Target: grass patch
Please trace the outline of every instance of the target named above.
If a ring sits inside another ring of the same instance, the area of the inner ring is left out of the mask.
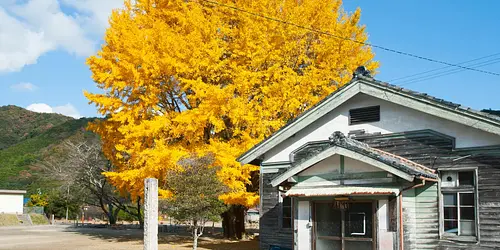
[[[20,225],[20,223],[16,215],[12,214],[0,214],[0,226],[13,226]]]
[[[44,215],[38,214],[30,214],[31,220],[34,226],[35,225],[45,225],[49,224],[48,220]]]

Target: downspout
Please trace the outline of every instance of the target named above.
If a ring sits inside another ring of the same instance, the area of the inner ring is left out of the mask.
[[[421,177],[421,183],[416,184],[412,186],[402,189],[400,193],[399,194],[399,212],[400,216],[399,220],[400,224],[400,250],[404,250],[404,235],[403,216],[403,203],[402,201],[403,195],[402,195],[404,191],[410,190],[412,189],[421,187],[425,185],[425,182],[427,178]],[[427,179],[430,180],[432,179]]]

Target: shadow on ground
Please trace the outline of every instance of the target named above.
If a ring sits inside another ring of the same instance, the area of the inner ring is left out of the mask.
[[[128,242],[136,244],[142,244],[143,236],[143,230],[123,227],[124,228],[101,228],[79,227],[69,227],[65,231],[77,234],[85,235],[91,238],[99,239],[114,242]],[[205,249],[221,250],[232,249],[245,250],[258,249],[258,239],[235,241],[224,239],[220,228],[215,228],[215,234],[209,233],[199,238],[199,247]],[[159,245],[166,245],[177,246],[184,249],[192,246],[192,238],[186,227],[181,227],[173,232],[159,232]],[[255,230],[249,230],[251,234]]]

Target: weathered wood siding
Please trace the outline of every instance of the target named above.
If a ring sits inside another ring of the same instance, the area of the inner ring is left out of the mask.
[[[463,149],[455,150],[454,138],[428,130],[402,133],[372,136],[359,136],[355,138],[366,143],[371,146],[409,159],[435,169],[456,168],[478,168],[479,218],[479,243],[465,242],[447,239],[439,239],[439,217],[438,188],[436,184],[413,190],[406,191],[403,195],[405,239],[405,249],[493,249],[500,248],[500,147],[490,147]],[[268,249],[271,244],[289,248],[293,247],[293,229],[280,229],[280,208],[277,188],[273,188],[268,182],[279,173],[261,174],[261,202],[262,209],[261,214],[260,235],[261,249]]]
[[[479,197],[480,245],[483,247],[500,248],[500,164],[496,166],[481,166],[478,170],[478,174],[480,182],[478,183]]]
[[[263,173],[265,174],[261,174],[261,208],[260,227],[259,231],[260,249],[268,250],[271,245],[285,247],[293,250],[293,224],[291,228],[283,229],[280,222],[281,214],[281,210],[279,200],[279,192],[277,187],[272,187],[269,182],[280,173]],[[279,172],[283,172],[283,170]]]
[[[416,196],[415,204],[416,210],[416,241],[417,249],[434,249],[437,247],[439,240],[439,212],[438,189],[438,183],[431,183],[415,190]]]
[[[403,192],[402,197],[403,212],[404,244],[404,249],[416,249],[416,239],[415,235],[416,227],[417,221],[416,223],[415,190],[413,189]]]
[[[446,239],[436,240],[439,235],[439,224],[435,229],[436,216],[439,223],[439,206],[434,207],[434,202],[438,197],[437,185],[430,187],[422,193],[414,193],[415,212],[411,204],[412,199],[411,192],[404,192],[409,196],[402,199],[408,213],[416,212],[418,217],[409,216],[405,218],[410,225],[405,225],[405,230],[418,230],[417,234],[405,237],[405,249],[496,249],[500,248],[500,147],[490,147],[459,149],[454,149],[454,138],[431,131],[415,131],[403,133],[369,136],[360,136],[356,138],[374,147],[409,159],[435,169],[442,169],[451,168],[455,169],[466,168],[478,168],[478,182],[479,204],[478,208],[479,218],[479,242],[462,242],[458,240]],[[415,219],[417,223],[415,228],[412,224]],[[408,248],[410,246],[415,248]]]
[[[404,249],[434,249],[437,247],[439,239],[439,212],[437,192],[437,184],[430,184],[423,187],[409,190],[403,192],[403,216],[404,238]]]

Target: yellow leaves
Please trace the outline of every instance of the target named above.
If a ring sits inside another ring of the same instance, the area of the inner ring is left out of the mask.
[[[30,194],[30,199],[28,203],[26,204],[29,206],[35,206],[44,207],[48,205],[48,199],[47,195],[43,194],[32,194],[31,196]]]
[[[172,197],[172,192],[168,190],[165,190],[160,188],[158,191],[159,195],[159,197],[163,199],[167,199]]]
[[[115,186],[134,195],[142,195],[142,179],[149,177],[158,177],[163,188],[167,170],[179,169],[178,160],[193,153],[198,155],[215,154],[215,166],[221,166],[218,176],[229,190],[219,198],[230,204],[256,205],[259,195],[247,191],[252,171],[259,171],[257,166],[241,165],[235,161],[236,157],[278,129],[299,114],[351,79],[352,71],[361,64],[374,71],[378,66],[369,47],[341,39],[324,36],[304,29],[260,18],[230,9],[198,1],[168,0],[149,1],[138,0],[126,4],[124,9],[113,12],[105,37],[105,44],[98,53],[87,60],[94,80],[103,93],[84,93],[107,119],[90,127],[102,137],[104,152],[117,168],[116,172],[105,174]],[[283,1],[279,0],[220,0],[222,3],[331,33],[363,42],[367,40],[367,34],[359,23],[360,11],[347,15],[341,8],[341,2],[336,0]],[[162,190],[162,195],[169,196],[168,190]]]
[[[251,207],[254,206],[259,203],[259,197],[256,193],[245,192],[241,191],[243,192],[231,192],[220,196],[219,199],[223,200],[226,204],[238,204],[243,205],[247,207]]]

